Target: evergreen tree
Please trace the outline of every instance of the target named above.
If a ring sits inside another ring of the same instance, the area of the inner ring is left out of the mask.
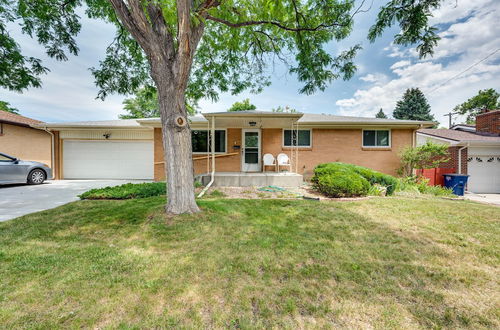
[[[388,118],[386,114],[383,111],[381,107],[379,111],[376,115],[375,118],[387,119]]]
[[[395,109],[393,112],[393,117],[396,119],[412,120],[431,121],[435,121],[434,117],[430,111],[430,106],[427,101],[423,93],[417,88],[411,88],[407,89],[403,96],[402,100],[398,101]]]

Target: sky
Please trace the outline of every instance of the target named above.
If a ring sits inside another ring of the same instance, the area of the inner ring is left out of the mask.
[[[476,94],[480,89],[493,88],[500,92],[500,0],[445,0],[441,8],[433,13],[432,21],[439,29],[440,40],[433,57],[419,59],[414,49],[394,46],[391,42],[398,31],[397,27],[390,29],[374,43],[370,43],[366,38],[369,27],[373,24],[379,7],[384,1],[374,0],[373,4],[365,4],[368,12],[357,14],[353,33],[345,40],[327,45],[328,52],[337,53],[356,44],[361,44],[363,48],[355,59],[358,71],[350,81],[336,80],[324,91],[309,95],[299,94],[301,85],[294,76],[288,75],[282,66],[273,67],[272,84],[259,94],[242,93],[238,95],[222,94],[216,103],[201,99],[200,108],[202,112],[225,111],[235,102],[247,98],[261,110],[268,110],[281,106],[289,106],[305,113],[320,113],[353,116],[373,117],[381,107],[386,114],[391,115],[396,104],[407,88],[419,87],[428,99],[432,112],[441,125],[447,127],[449,119],[443,115]],[[24,35],[14,26],[10,29],[25,54],[41,58],[50,72],[42,77],[43,86],[20,93],[0,89],[0,99],[19,109],[22,115],[49,122],[117,119],[119,114],[124,113],[122,102],[125,96],[112,94],[104,102],[96,98],[98,92],[89,68],[97,66],[104,57],[106,47],[114,37],[114,27],[101,21],[82,18],[82,30],[77,39],[80,50],[79,56],[70,56],[67,62],[58,62],[45,56],[44,51],[35,41]],[[454,123],[460,123],[464,118],[455,116]]]

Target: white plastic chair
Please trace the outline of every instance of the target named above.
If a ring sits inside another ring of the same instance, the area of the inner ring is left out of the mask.
[[[291,166],[288,155],[284,153],[280,153],[277,157],[277,164],[278,172],[280,171],[280,167],[284,167],[288,166],[291,170]]]
[[[263,169],[265,173],[266,167],[267,166],[274,166],[275,170],[277,165],[275,157],[271,154],[268,153],[263,156]]]

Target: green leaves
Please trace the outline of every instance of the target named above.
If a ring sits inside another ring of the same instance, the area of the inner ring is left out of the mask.
[[[289,74],[295,75],[303,85],[299,92],[309,94],[325,89],[334,79],[349,79],[355,71],[354,59],[360,48],[357,44],[346,50],[327,51],[326,46],[346,38],[352,32],[353,20],[361,8],[355,8],[355,0],[235,0],[217,1],[193,0],[191,8],[191,26],[204,26],[204,32],[192,65],[187,93],[192,101],[204,98],[216,100],[221,92],[236,94],[246,90],[257,93],[270,84],[270,75],[278,62],[284,64]],[[8,32],[7,23],[20,24],[23,32],[35,39],[46,48],[47,55],[61,61],[67,60],[69,54],[79,54],[75,38],[82,27],[77,9],[85,4],[85,12],[90,18],[101,19],[117,26],[116,38],[109,47],[98,68],[90,68],[100,90],[98,97],[105,98],[109,93],[132,94],[142,86],[152,85],[149,62],[141,48],[120,23],[113,8],[107,0],[0,0],[0,86],[19,91],[31,87],[39,87],[41,83],[39,76],[48,71],[37,58],[24,56],[19,46]],[[436,28],[427,25],[432,10],[438,8],[440,0],[391,0],[381,9],[376,22],[370,30],[368,38],[372,41],[383,33],[384,29],[398,23],[402,31],[395,36],[395,43],[406,46],[416,44],[421,56],[431,55],[439,39]],[[178,47],[177,33],[178,21],[176,0],[134,0],[139,2],[151,27],[159,19],[165,24],[167,33],[173,40],[173,48]],[[148,5],[160,6],[160,18],[147,10]],[[123,6],[131,6],[126,0]]]
[[[240,102],[236,102],[226,111],[242,111],[255,110],[256,108],[257,107],[253,104],[251,104],[249,99],[247,98]]]
[[[8,31],[8,24],[19,24],[23,32],[36,40],[45,47],[48,56],[62,61],[67,60],[67,53],[78,55],[78,48],[74,38],[79,32],[81,27],[78,16],[74,10],[81,5],[81,1],[75,0],[20,0],[16,1],[0,0],[0,86],[15,91],[21,91],[30,87],[41,87],[41,81],[39,76],[50,70],[43,66],[40,59],[23,55],[20,47]]]
[[[480,113],[484,110],[491,110],[500,108],[500,103],[499,99],[500,95],[495,89],[491,88],[490,89],[480,90],[478,94],[459,105],[454,108],[454,111],[459,113],[463,115],[467,114],[467,123],[474,123],[476,115]]]
[[[432,10],[439,8],[441,0],[392,0],[380,9],[376,22],[369,30],[368,39],[373,42],[377,37],[381,36],[385,29],[397,23],[398,23],[401,30],[394,38],[394,43],[398,45],[407,46],[417,44],[417,50],[421,58],[425,58],[426,56],[433,55],[433,50],[440,38],[436,33],[437,28],[429,26],[429,19],[432,15]]]
[[[9,102],[1,101],[0,102],[0,110],[2,111],[11,112],[9,113],[19,114],[19,110],[16,108],[10,106]]]
[[[426,144],[416,147],[407,147],[402,150],[400,154],[401,162],[401,168],[398,170],[403,176],[408,177],[413,176],[413,169],[426,169],[438,167],[440,165],[449,161],[448,145],[444,144],[437,144],[428,141]]]

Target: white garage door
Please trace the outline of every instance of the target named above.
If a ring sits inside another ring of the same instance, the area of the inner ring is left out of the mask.
[[[63,147],[63,175],[65,179],[153,179],[153,143],[145,141],[90,141],[64,140]]]
[[[500,193],[500,150],[497,148],[469,148],[468,161],[468,173],[470,176],[468,182],[468,190],[475,193]]]

